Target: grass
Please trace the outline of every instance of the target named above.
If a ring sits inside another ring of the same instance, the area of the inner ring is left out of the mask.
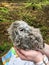
[[[4,7],[0,7],[0,12],[7,13],[8,13],[8,8]]]
[[[1,53],[0,56],[3,56],[7,51],[8,53],[8,51],[13,45],[13,44],[8,42],[4,42],[4,44],[2,45],[0,45],[0,50],[2,51],[2,55]],[[6,50],[6,51],[5,52],[5,50]]]

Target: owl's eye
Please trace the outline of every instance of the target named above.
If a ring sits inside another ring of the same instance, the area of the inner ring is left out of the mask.
[[[25,29],[20,29],[20,31],[23,31]]]

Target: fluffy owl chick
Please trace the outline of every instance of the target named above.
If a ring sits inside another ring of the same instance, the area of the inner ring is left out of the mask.
[[[13,45],[17,48],[18,48],[26,50],[33,50],[31,49],[35,50],[39,49],[43,49],[44,47],[43,39],[40,31],[39,28],[35,28],[28,25],[26,22],[22,21],[16,21],[12,23],[8,29],[8,32],[10,36],[11,41],[12,39]]]

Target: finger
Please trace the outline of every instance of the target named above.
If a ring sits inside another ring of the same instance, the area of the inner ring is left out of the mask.
[[[22,50],[23,49],[19,50],[21,53],[22,54],[26,57],[28,56],[28,51]]]
[[[45,54],[43,50],[42,48],[42,50],[40,49],[37,50],[43,54]]]
[[[25,56],[31,56],[29,55],[35,56],[33,55],[37,54],[37,51],[31,50],[26,51],[22,50],[19,51]]]
[[[17,50],[17,52],[19,56],[22,60],[25,60],[30,61],[32,59],[30,57],[26,56],[25,56],[22,54]]]
[[[24,60],[27,60],[27,56],[26,58],[23,54],[20,54],[22,53],[18,51],[20,50],[16,50],[17,53],[20,58]]]

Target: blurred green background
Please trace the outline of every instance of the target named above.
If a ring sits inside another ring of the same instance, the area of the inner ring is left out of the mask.
[[[17,20],[23,20],[27,22],[30,26],[33,26],[37,28],[40,28],[41,33],[43,36],[44,42],[48,44],[49,44],[49,0],[0,0],[0,58],[6,53],[8,52],[8,51],[13,45],[10,39],[9,40],[9,36],[7,30],[7,29],[10,25],[11,23]],[[2,65],[1,60],[1,58],[0,61],[0,65]]]

